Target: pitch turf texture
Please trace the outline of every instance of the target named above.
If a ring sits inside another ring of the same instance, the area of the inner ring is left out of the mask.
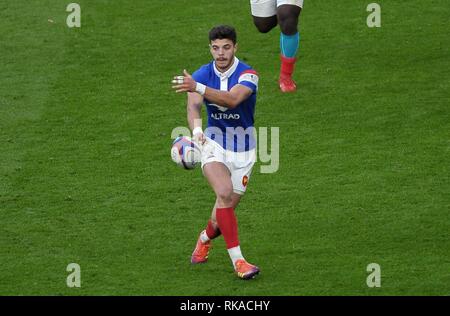
[[[67,1],[19,1],[0,3],[0,143],[0,295],[450,295],[450,187],[449,183],[450,127],[450,50],[448,1],[378,1],[382,9],[382,28],[367,28],[367,1],[306,1],[301,21],[302,40],[297,71],[298,94],[280,94],[276,82],[279,65],[278,30],[260,35],[253,26],[248,1],[91,1],[81,0],[81,28],[67,28]],[[280,128],[280,169],[274,174],[261,174],[261,163],[256,164],[247,193],[237,209],[241,246],[245,256],[263,270],[257,279],[247,282],[235,278],[223,239],[216,240],[207,265],[192,266],[189,260],[199,232],[205,227],[215,197],[199,169],[190,172],[178,168],[170,159],[171,130],[176,126],[186,126],[185,97],[171,91],[170,79],[185,68],[192,72],[210,59],[206,32],[218,23],[230,23],[238,29],[239,57],[259,71],[260,79],[255,126]],[[366,266],[372,262],[381,265],[381,288],[368,288]],[[68,288],[66,266],[73,262],[81,266],[81,288]]]

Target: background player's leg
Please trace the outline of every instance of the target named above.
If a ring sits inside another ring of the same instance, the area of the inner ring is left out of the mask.
[[[301,9],[300,7],[293,5],[280,5],[277,10],[278,21],[281,31],[280,40],[281,56],[280,85],[280,89],[284,92],[292,92],[296,90],[296,85],[292,78],[292,73],[293,75],[299,45],[300,37],[298,30],[298,20],[300,15]]]
[[[298,31],[298,22],[301,11],[301,8],[295,5],[282,5],[278,7],[277,12],[278,23],[282,32],[287,35],[295,35]]]
[[[253,20],[255,25],[259,32],[263,33],[267,33],[271,30],[278,25],[278,20],[276,15],[268,17],[261,17],[253,16]]]

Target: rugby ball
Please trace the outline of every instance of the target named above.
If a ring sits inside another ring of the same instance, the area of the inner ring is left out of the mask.
[[[188,136],[179,136],[173,141],[171,151],[171,156],[172,160],[179,166],[185,169],[193,169],[200,163],[201,159],[201,151],[197,144]]]

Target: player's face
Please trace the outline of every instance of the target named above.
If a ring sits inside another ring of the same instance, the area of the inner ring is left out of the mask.
[[[234,60],[235,53],[237,49],[237,45],[233,44],[232,40],[226,39],[217,39],[210,42],[210,50],[213,57],[215,61],[217,69],[222,72],[224,72],[229,69],[232,65]]]

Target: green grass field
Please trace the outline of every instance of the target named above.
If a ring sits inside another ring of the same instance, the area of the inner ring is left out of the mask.
[[[278,28],[267,34],[259,34],[251,21],[249,1],[173,0],[97,1],[77,0],[81,7],[81,28],[67,28],[67,0],[11,1],[0,2],[0,295],[420,295],[450,295],[450,49],[448,0],[418,1],[378,1],[382,9],[382,28],[366,27],[368,0],[306,1],[301,21],[302,42],[296,75],[299,93],[287,95],[279,93],[276,82],[279,65]],[[205,227],[215,197],[199,169],[190,172],[179,169],[170,159],[171,129],[186,125],[185,96],[173,93],[169,80],[185,68],[192,72],[210,60],[207,33],[212,26],[224,23],[235,25],[238,32],[239,57],[261,73],[255,126],[280,128],[280,169],[274,174],[261,174],[259,162],[255,167],[248,191],[237,210],[242,250],[247,259],[261,267],[262,273],[257,279],[247,282],[235,278],[223,239],[216,240],[208,264],[194,267],[188,262],[199,232]],[[67,288],[67,266],[71,262],[81,265],[81,288]],[[381,267],[381,288],[368,288],[366,265],[377,262]]]

